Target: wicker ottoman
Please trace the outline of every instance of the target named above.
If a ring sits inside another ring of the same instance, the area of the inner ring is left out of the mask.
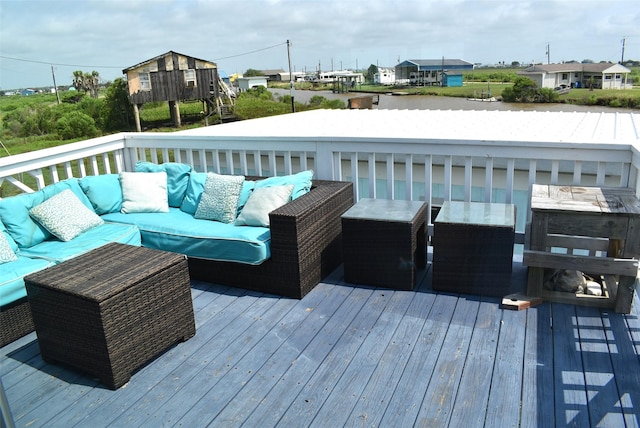
[[[445,201],[434,223],[432,286],[433,290],[494,296],[503,296],[510,293],[516,214],[516,207],[511,204]]]
[[[416,268],[422,269],[426,267],[426,236],[427,204],[423,202],[399,200],[362,199],[342,215],[342,224],[344,271],[345,281],[353,283],[359,283],[410,291],[414,288]]]
[[[187,262],[183,255],[120,244],[112,243],[58,265],[27,276],[25,282],[42,358],[49,362],[62,362],[97,377],[108,387],[115,389],[127,382],[134,371],[177,342],[186,340],[196,334]]]

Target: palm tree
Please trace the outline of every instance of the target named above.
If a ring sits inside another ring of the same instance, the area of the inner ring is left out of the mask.
[[[99,73],[95,70],[90,73],[84,73],[79,70],[73,72],[73,85],[76,89],[84,91],[85,93],[89,93],[91,97],[96,98],[98,97]]]

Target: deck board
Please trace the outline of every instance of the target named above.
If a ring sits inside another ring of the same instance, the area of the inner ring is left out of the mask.
[[[579,348],[579,334],[575,307],[567,304],[553,304],[553,338],[555,405],[556,426],[563,426],[569,425],[576,426],[590,426],[587,410],[588,399],[586,390],[584,369],[580,353],[576,352]]]
[[[521,424],[522,428],[547,427],[555,426],[555,414],[549,409],[554,409],[554,399],[553,378],[554,374],[553,347],[550,306],[549,304],[544,304],[526,312],[527,320],[523,369],[521,407]]]
[[[502,387],[516,379],[522,379],[523,373],[523,363],[525,345],[526,313],[519,311],[504,311],[501,323],[492,380],[487,409],[486,426],[518,426],[520,418],[519,410],[521,399],[519,394],[514,394],[514,390]]]
[[[63,365],[45,363],[40,357],[35,332],[0,349],[0,374],[17,427],[194,426],[354,426],[597,426],[640,426],[640,313],[637,296],[632,314],[622,315],[599,309],[547,303],[522,311],[501,310],[498,298],[432,292],[430,270],[421,271],[416,291],[402,291],[345,284],[339,268],[301,301],[194,281],[192,289],[197,335],[173,347],[136,372],[129,383],[114,392],[93,379]],[[520,266],[513,275],[523,288],[527,272]]]
[[[588,411],[589,419],[593,425],[597,424],[603,426],[624,426],[625,422],[621,406],[618,413],[609,411],[619,405],[618,389],[615,378],[603,323],[600,312],[592,308],[577,307],[576,312],[580,341],[580,353],[582,357],[588,398]]]
[[[414,376],[426,377],[423,373],[432,373],[426,389],[421,388],[417,391],[407,391],[414,400],[406,404],[406,413],[401,426],[409,426],[415,423],[421,426],[447,426],[452,412],[470,343],[479,307],[479,301],[476,297],[469,298],[462,298],[452,295],[456,301],[454,312],[448,324],[437,322],[432,328],[445,331],[444,340],[440,347],[438,339],[415,355],[413,359],[423,362]],[[392,424],[395,419],[403,416],[400,412],[386,419],[386,425]],[[399,390],[406,389],[411,385],[408,380],[399,384]],[[403,400],[402,395],[395,394],[398,400]],[[429,329],[425,332],[432,333],[434,329]]]
[[[483,300],[480,305],[463,372],[459,385],[455,405],[451,414],[450,426],[469,427],[483,426],[487,411],[487,403],[491,387],[491,382],[496,356],[498,342],[495,340],[499,333],[502,316],[502,311],[493,299],[487,302]]]

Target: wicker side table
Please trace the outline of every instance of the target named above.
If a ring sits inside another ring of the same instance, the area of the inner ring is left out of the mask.
[[[509,204],[451,201],[445,201],[434,223],[433,250],[433,281],[432,286],[434,290],[495,296],[503,296],[510,293],[516,214],[515,205]]]
[[[423,202],[398,200],[362,199],[342,215],[342,226],[344,269],[345,281],[353,283],[360,283],[411,291],[414,287],[416,267],[422,269],[426,267],[426,236],[427,204]]]
[[[187,262],[183,255],[121,244],[112,243],[70,260],[26,277],[25,282],[42,358],[49,362],[62,362],[97,377],[106,385],[115,390],[129,380],[133,372],[178,341],[184,341],[196,334]]]

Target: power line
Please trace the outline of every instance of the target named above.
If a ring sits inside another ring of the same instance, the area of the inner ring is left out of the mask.
[[[31,60],[19,58],[0,55],[0,58],[18,61],[25,62],[42,64],[60,66],[76,67],[89,68],[114,68],[119,69],[124,68],[117,66],[95,65],[82,65],[74,64],[56,63],[43,61]]]
[[[287,42],[279,43],[275,45],[255,50],[243,53],[215,59],[211,60],[213,61],[218,61],[237,57],[251,54],[271,49],[277,47],[285,45],[287,45],[288,41]]]
[[[32,60],[8,56],[0,55],[0,58],[24,62],[42,64],[50,65],[71,67],[92,68],[107,68],[122,69],[127,67],[121,66],[93,65],[68,64],[64,63],[57,63],[44,61]],[[219,58],[212,60],[213,61],[218,61],[227,59],[234,58],[259,52],[275,48],[281,46],[286,45],[288,42],[282,42],[275,45],[247,52]]]

